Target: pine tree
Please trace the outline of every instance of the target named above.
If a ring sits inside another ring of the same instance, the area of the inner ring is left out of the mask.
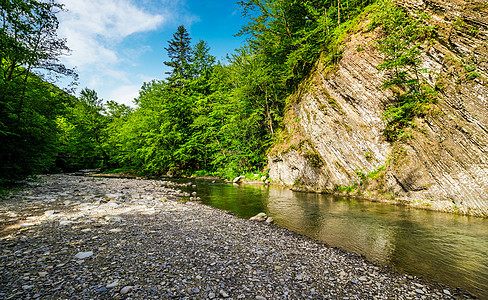
[[[189,65],[191,60],[192,52],[189,34],[183,25],[180,25],[177,30],[177,32],[173,35],[173,39],[168,42],[168,47],[164,49],[166,50],[171,61],[166,61],[163,63],[173,69],[169,72],[165,73],[170,75],[169,82],[179,81],[183,79],[188,79],[190,75]]]

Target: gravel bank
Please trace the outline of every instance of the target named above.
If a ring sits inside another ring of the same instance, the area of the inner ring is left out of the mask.
[[[405,276],[368,262],[362,257],[332,248],[273,225],[241,219],[216,209],[193,202],[182,202],[180,197],[189,195],[178,190],[179,186],[167,181],[79,177],[63,175],[39,176],[39,182],[29,184],[27,188],[0,201],[0,299],[211,299],[215,298],[244,299],[464,299],[469,297],[457,290]]]

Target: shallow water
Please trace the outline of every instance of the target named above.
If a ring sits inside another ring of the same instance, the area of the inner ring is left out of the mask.
[[[389,265],[401,272],[422,277],[428,280],[434,280],[453,287],[458,287],[479,297],[488,299],[488,219],[477,218],[408,208],[407,207],[376,203],[326,195],[294,192],[280,187],[257,185],[237,185],[196,181],[198,195],[205,204],[229,211],[243,218],[249,218],[260,212],[264,212],[273,217],[277,225],[345,250],[361,254],[369,260],[382,265]]]

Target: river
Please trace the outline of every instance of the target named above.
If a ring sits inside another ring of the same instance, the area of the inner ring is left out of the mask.
[[[204,204],[226,210],[244,218],[249,218],[260,212],[264,212],[273,217],[277,225],[345,250],[364,255],[367,259],[381,265],[388,265],[400,272],[422,277],[428,280],[433,280],[454,287],[458,287],[479,297],[488,299],[488,219],[465,216],[415,209],[406,207],[319,194],[293,192],[291,190],[275,186],[227,184],[196,180],[196,191]]]

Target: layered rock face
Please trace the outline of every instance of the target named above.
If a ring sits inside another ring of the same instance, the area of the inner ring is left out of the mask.
[[[347,39],[342,58],[334,69],[319,65],[306,86],[297,94],[286,118],[288,136],[270,152],[268,165],[271,180],[290,186],[296,190],[332,193],[345,193],[370,199],[398,202],[425,208],[483,216],[488,216],[488,2],[484,0],[402,0],[397,3],[412,12],[425,11],[433,17],[429,22],[438,27],[435,43],[424,46],[422,58],[423,67],[431,72],[423,74],[429,83],[438,91],[438,102],[426,116],[415,120],[417,127],[409,131],[410,137],[393,142],[387,141],[382,133],[386,124],[383,115],[388,106],[393,105],[395,98],[391,90],[380,88],[386,76],[375,67],[382,62],[382,55],[373,47],[381,30],[367,31],[365,20],[361,28]]]

